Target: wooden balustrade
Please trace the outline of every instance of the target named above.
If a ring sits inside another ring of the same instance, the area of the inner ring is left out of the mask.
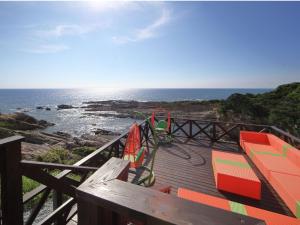
[[[20,162],[21,160],[21,142],[25,138],[18,136],[14,136],[12,137],[0,140],[0,147],[1,169],[1,197],[2,217],[3,225],[13,225],[11,224],[19,225],[23,224],[23,216],[22,193],[22,174]]]
[[[132,221],[138,221],[138,224],[156,225],[179,224],[197,224],[208,225],[219,224],[228,225],[237,224],[249,225],[266,224],[262,221],[257,219],[201,204],[195,203],[185,200],[154,190],[125,182],[128,174],[129,162],[120,159],[112,158],[86,181],[76,189],[78,205],[78,225],[97,225],[101,224],[110,225],[124,225]]]

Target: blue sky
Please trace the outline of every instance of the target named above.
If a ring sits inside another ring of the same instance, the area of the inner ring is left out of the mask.
[[[272,88],[284,83],[300,81],[300,2],[130,2],[0,2],[0,88],[84,88],[88,87],[117,88],[230,88],[234,87],[247,88]]]

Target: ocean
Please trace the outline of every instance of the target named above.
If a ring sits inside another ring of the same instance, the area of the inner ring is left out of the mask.
[[[125,100],[148,101],[169,101],[167,102],[186,100],[200,100],[225,99],[234,93],[250,93],[254,94],[267,92],[272,89],[130,89],[126,90],[100,89],[0,89],[0,113],[24,112],[38,119],[43,119],[56,124],[55,126],[46,129],[47,132],[53,132],[60,131],[69,133],[75,136],[81,135],[85,133],[89,133],[98,128],[104,129],[117,132],[122,132],[128,128],[134,119],[124,118],[92,116],[85,116],[83,109],[56,110],[57,105],[62,104],[66,104],[76,106],[82,106],[84,102],[90,101],[113,100]],[[51,108],[51,111],[41,110],[36,109],[37,105]]]

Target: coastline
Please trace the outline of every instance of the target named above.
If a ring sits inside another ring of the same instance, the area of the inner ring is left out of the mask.
[[[85,132],[78,136],[75,136],[63,130],[52,132],[46,131],[54,128],[58,125],[44,120],[39,120],[23,112],[17,112],[13,114],[0,114],[0,138],[17,134],[25,137],[25,141],[22,145],[22,154],[25,159],[37,160],[40,155],[46,154],[53,149],[67,149],[71,154],[74,149],[86,147],[98,148],[119,134],[123,132],[123,129],[112,131],[108,129],[97,128],[95,124],[90,124],[92,129]],[[79,109],[78,119],[83,118],[89,121],[89,118],[99,118],[111,120],[115,119],[130,120],[129,126],[134,120],[138,121],[144,119],[135,112],[137,111],[149,116],[153,111],[160,112],[171,112],[172,117],[191,117],[199,119],[216,119],[218,115],[217,111],[220,101],[216,100],[210,101],[188,101],[166,102],[145,102],[131,101],[109,100],[107,101],[97,101],[83,102],[83,106],[79,107],[65,104],[59,105],[54,109],[46,106],[38,106],[35,110],[41,113],[49,111],[56,113],[62,112],[66,114],[75,109]],[[23,111],[19,107],[18,111]]]

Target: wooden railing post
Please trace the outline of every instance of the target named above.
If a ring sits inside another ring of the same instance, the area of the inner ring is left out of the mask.
[[[214,121],[213,125],[213,129],[212,132],[213,138],[212,142],[215,142],[217,139],[216,127],[216,123]]]
[[[192,120],[189,120],[189,138],[192,138],[193,127],[192,124]]]
[[[85,190],[91,188],[97,192],[99,186],[100,190],[103,186],[102,185],[116,179],[127,181],[128,177],[128,171],[130,163],[131,162],[127,161],[113,157],[108,161],[101,167],[90,177],[82,184],[77,188],[78,214],[78,225],[98,225],[103,224],[107,225],[112,224],[122,224],[121,222],[122,218],[115,214],[114,210],[109,210],[98,206],[93,200],[93,194],[88,197],[85,196]]]
[[[21,163],[20,165],[21,157],[21,141],[25,139],[20,136],[14,136],[0,140],[1,176],[1,204],[2,209],[3,225],[23,225],[23,216],[22,193],[22,180]]]

